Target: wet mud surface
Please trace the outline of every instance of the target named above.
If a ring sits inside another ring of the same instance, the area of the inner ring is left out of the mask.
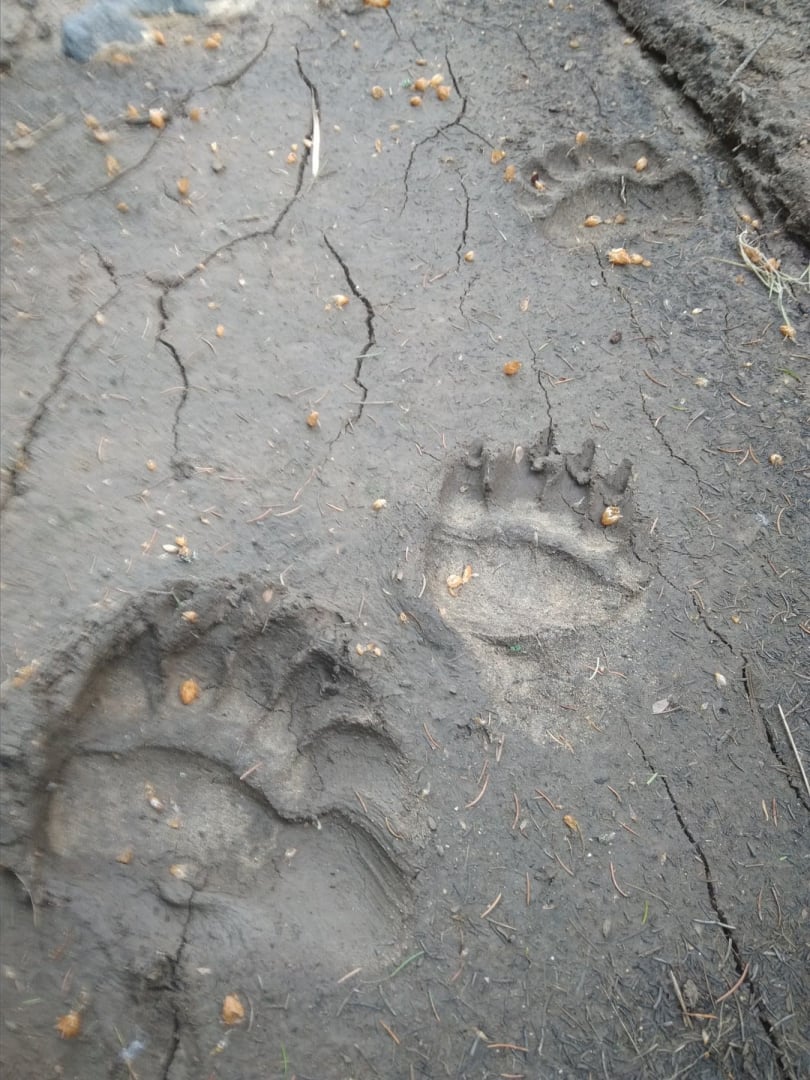
[[[56,56],[59,12],[43,8],[14,40],[3,84],[2,704],[2,1054],[8,1076],[190,1078],[541,1077],[801,1077],[810,1071],[808,848],[807,344],[806,201],[783,170],[765,188],[766,152],[731,153],[712,104],[697,112],[687,72],[637,5],[403,4],[269,4],[219,24],[175,16],[156,21],[167,44],[77,65]],[[775,45],[794,24],[761,10]]]

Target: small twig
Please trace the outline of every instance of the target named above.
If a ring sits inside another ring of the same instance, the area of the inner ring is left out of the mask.
[[[688,1010],[684,1001],[680,987],[673,971],[669,970],[669,975],[674,988],[675,994],[681,1009],[684,1021],[686,1027],[691,1028],[692,1025]]]
[[[423,722],[423,729],[430,746],[431,746],[431,749],[435,750],[439,749],[441,744],[436,740],[430,732],[425,722]]]
[[[556,853],[553,854],[556,860],[566,873],[573,877],[575,876],[573,871],[564,863]]]
[[[480,791],[476,797],[470,802],[465,805],[465,809],[470,809],[476,806],[482,799],[487,789],[489,778],[488,772],[485,777]]]
[[[515,812],[514,819],[512,825],[512,831],[516,828],[519,820],[520,812],[520,803],[517,794],[513,792],[513,797],[515,808]]]
[[[778,710],[790,744],[797,762],[808,796],[810,796],[810,784],[800,756],[795,743],[784,712],[780,703]]]
[[[740,976],[733,986],[727,990],[724,994],[715,1000],[715,1005],[718,1005],[736,993],[747,977],[750,967],[750,963],[747,962]]]
[[[652,382],[657,385],[667,389],[671,388],[668,385],[661,382],[656,379],[645,369],[641,372]]]
[[[542,799],[546,801],[551,808],[556,811],[562,808],[561,806],[554,803],[544,792],[539,789],[535,789],[537,797]]]
[[[394,1042],[398,1047],[401,1043],[401,1040],[389,1026],[381,1020],[379,1022],[381,1026],[384,1030]]]
[[[774,35],[779,28],[778,25],[773,27],[761,41],[750,51],[728,79],[728,86],[730,87],[749,65],[758,52]]]
[[[246,780],[249,776],[262,766],[264,762],[260,761],[250,767],[240,775],[239,780],[242,781]]]
[[[614,867],[612,861],[609,864],[610,873],[613,884],[617,891],[621,896],[625,898],[629,898],[629,894],[622,890],[618,884],[616,879]]]
[[[484,919],[496,908],[501,901],[502,897],[502,893],[499,893],[493,902],[481,913],[480,918]]]

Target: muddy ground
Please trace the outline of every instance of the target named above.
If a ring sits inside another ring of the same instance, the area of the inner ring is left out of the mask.
[[[802,1077],[810,1074],[808,810],[807,380],[807,222],[806,40],[799,3],[390,4],[269,3],[222,25],[175,17],[158,22],[167,44],[81,66],[59,57],[58,8],[6,3],[3,37],[2,679],[2,1056],[7,1077],[274,1078]]]

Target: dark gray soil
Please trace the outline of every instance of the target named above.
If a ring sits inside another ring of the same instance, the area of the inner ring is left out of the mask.
[[[2,1056],[5,1076],[193,1080],[635,1077],[799,1078],[810,1074],[809,737],[807,554],[807,194],[799,91],[807,79],[797,5],[615,4],[392,3],[387,11],[340,3],[268,3],[232,20],[162,19],[166,45],[78,65],[57,55],[59,10],[42,5],[7,39],[3,80],[2,641]],[[742,229],[762,259],[780,259],[781,302],[740,259]],[[775,31],[732,82],[739,110],[729,113],[720,89],[770,29]],[[690,45],[700,23],[716,44],[698,65]],[[414,105],[414,80],[441,74],[447,97],[428,87]],[[55,1024],[74,1013],[81,1031],[61,1039]],[[245,1011],[237,1024],[222,1020],[228,995]],[[614,265],[619,247],[645,261]],[[314,177],[313,108],[321,138]],[[142,121],[162,108],[164,127]]]

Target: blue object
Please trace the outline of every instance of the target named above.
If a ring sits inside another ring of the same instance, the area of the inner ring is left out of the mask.
[[[97,0],[79,12],[65,17],[62,24],[62,49],[67,57],[83,63],[88,61],[103,47],[117,42],[135,44],[144,41],[145,28],[136,17],[176,13],[194,15],[202,15],[205,10],[204,0]]]

